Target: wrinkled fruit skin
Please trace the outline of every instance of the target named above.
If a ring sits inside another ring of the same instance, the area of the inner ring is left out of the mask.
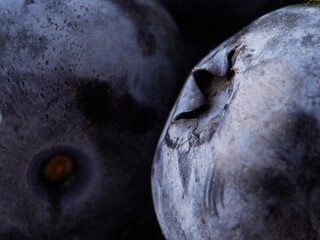
[[[52,0],[14,1],[0,0],[0,107],[2,120],[0,124],[0,240],[15,239],[31,240],[46,239],[78,239],[128,239],[133,231],[142,239],[148,229],[135,230],[154,217],[150,183],[150,171],[155,147],[179,84],[183,62],[183,49],[177,28],[170,16],[154,1],[128,1],[76,0],[56,1]]]
[[[265,240],[312,239],[320,239],[320,112],[320,8],[315,6],[294,5],[276,11],[262,17],[222,44],[205,57],[192,71],[171,113],[157,147],[152,174],[152,182],[154,202],[158,218],[167,240],[196,239],[246,240],[261,239]]]

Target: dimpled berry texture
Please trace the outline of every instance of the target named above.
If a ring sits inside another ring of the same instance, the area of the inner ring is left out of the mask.
[[[192,71],[171,113],[159,142],[154,160],[152,180],[153,194],[156,211],[162,230],[168,240],[254,240],[258,239],[269,240],[320,239],[320,176],[320,31],[320,9],[318,5],[294,5],[270,13],[260,18],[209,53]]]
[[[169,15],[154,1],[134,0],[129,3],[125,1],[47,0],[12,1],[0,0],[0,107],[1,113],[0,136],[0,240],[19,239],[27,240],[60,239],[77,240],[126,239],[133,232],[141,236],[148,230],[141,227],[153,218],[150,182],[150,172],[154,150],[163,125],[175,96],[183,63],[183,55],[179,32]],[[77,172],[72,184],[51,191],[41,179],[41,160],[51,154],[65,154],[75,159]]]

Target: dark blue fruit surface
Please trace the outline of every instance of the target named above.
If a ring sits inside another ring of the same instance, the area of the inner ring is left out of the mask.
[[[210,52],[192,71],[185,84],[168,119],[155,154],[152,177],[153,194],[155,207],[160,224],[167,239],[176,240],[293,240],[320,240],[320,58],[320,5],[310,5],[298,4],[277,10],[261,17]]]
[[[1,113],[0,140],[0,239],[31,240],[49,239],[74,240],[129,239],[155,239],[157,231],[150,193],[150,169],[155,146],[164,122],[184,75],[185,61],[181,38],[174,22],[157,2],[148,0],[125,1],[121,0],[60,0],[0,0],[0,109]]]

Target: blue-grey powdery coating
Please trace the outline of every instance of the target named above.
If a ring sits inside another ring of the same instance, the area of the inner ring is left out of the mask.
[[[153,165],[152,182],[154,202],[158,218],[167,240],[209,240],[225,240],[320,239],[320,176],[320,31],[320,5],[293,5],[270,13],[260,18],[210,52],[192,71],[170,115],[158,145]]]
[[[156,1],[144,0],[123,1],[83,0],[0,0],[0,107],[2,120],[0,124],[0,239],[36,239],[126,239],[141,224],[153,218],[150,188],[150,169],[156,143],[184,73],[184,53],[182,40],[174,22]],[[142,228],[138,236],[143,236],[147,230]]]

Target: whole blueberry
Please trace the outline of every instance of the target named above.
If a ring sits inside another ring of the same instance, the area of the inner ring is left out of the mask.
[[[135,233],[141,240],[149,232],[150,221],[155,220],[152,204],[150,181],[150,172],[155,146],[165,120],[183,76],[185,63],[183,45],[178,29],[172,19],[156,1],[144,0],[123,1],[119,0],[27,0],[0,0],[0,109],[1,113],[0,134],[0,240],[15,239],[71,239],[128,239]]]
[[[160,224],[167,239],[183,240],[218,239],[225,240],[320,239],[320,174],[320,9],[318,5],[294,5],[270,13],[260,18],[210,52],[192,71],[172,111],[159,143],[154,160],[152,180],[154,202]]]

